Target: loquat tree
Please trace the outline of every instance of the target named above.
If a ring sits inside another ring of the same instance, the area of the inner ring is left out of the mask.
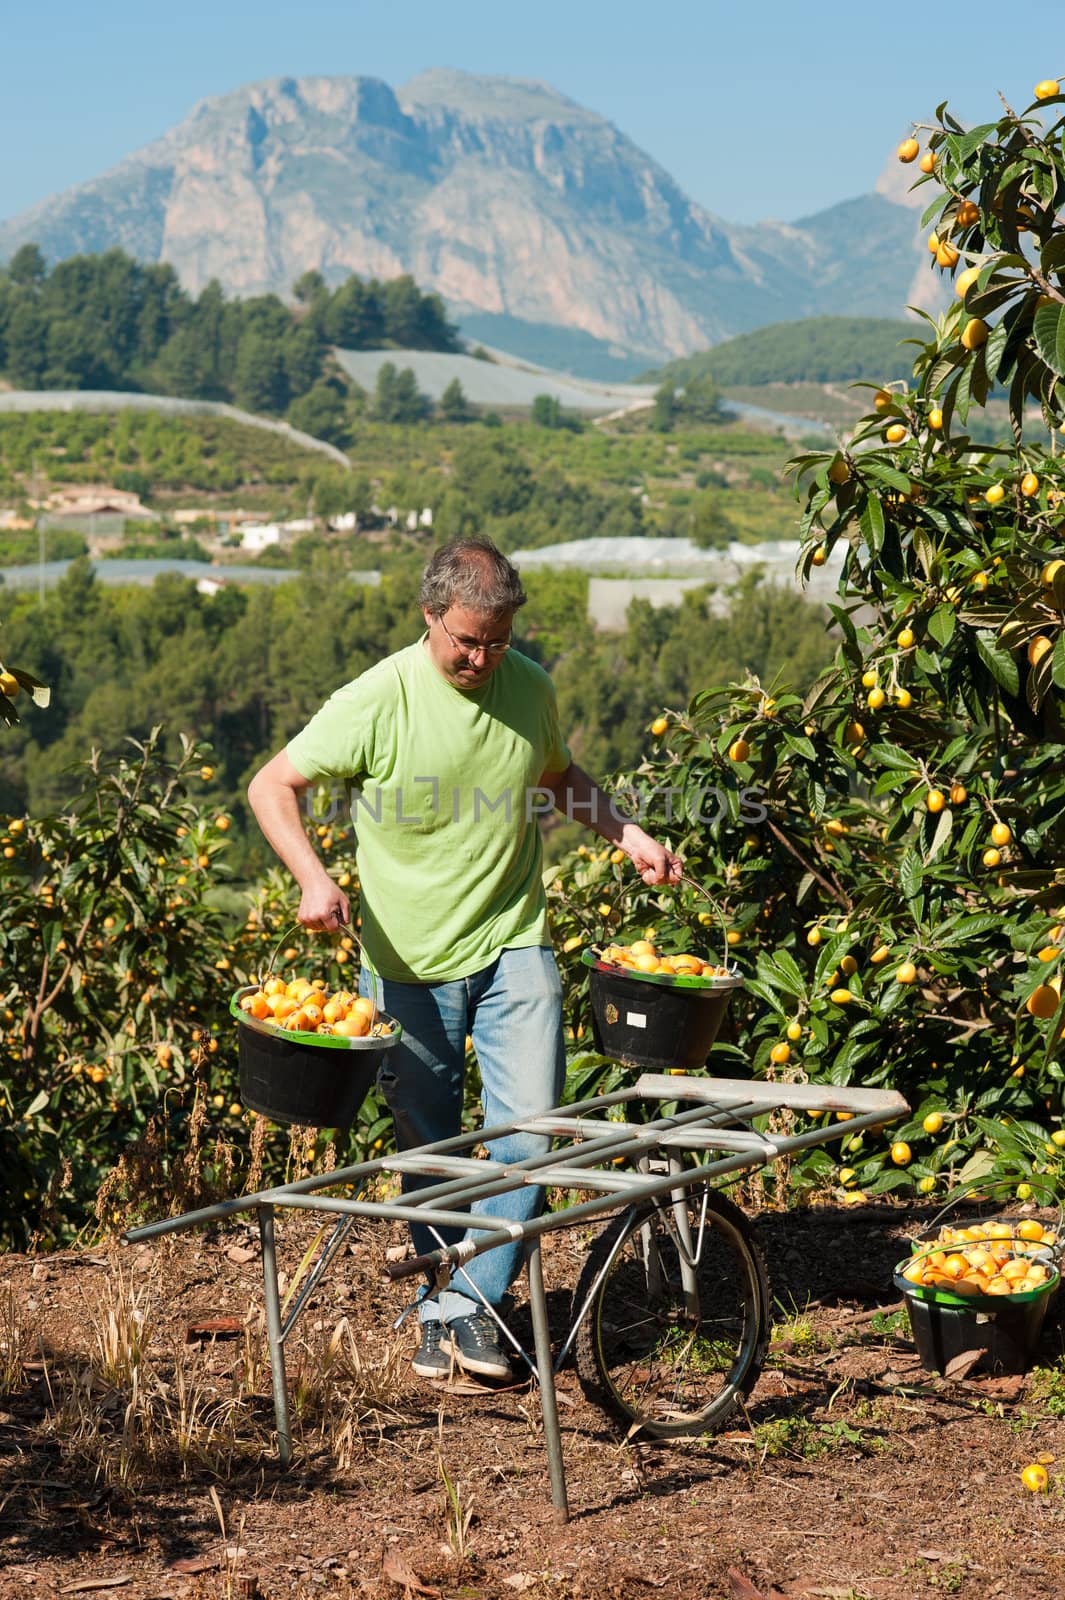
[[[106,1173],[157,1112],[175,1127],[187,1118],[194,1087],[216,1090],[233,1075],[216,1037],[231,982],[220,913],[212,898],[225,830],[203,815],[188,790],[211,771],[188,739],[177,762],[165,759],[157,729],[126,756],[106,761],[95,751],[82,767],[80,797],[66,816],[8,817],[0,834],[0,1100],[6,1112],[0,1137],[0,1242],[16,1247],[33,1238],[54,1241],[85,1222]]]
[[[649,826],[671,836],[717,909],[690,891],[646,890],[603,851],[565,862],[553,882],[557,928],[568,946],[571,1003],[581,1007],[580,942],[613,935],[619,924],[655,927],[666,950],[727,939],[747,976],[710,1063],[721,1073],[781,1073],[832,1084],[895,1085],[911,1100],[913,1120],[881,1135],[843,1139],[843,1166],[818,1149],[791,1171],[795,1189],[859,1194],[914,1187],[925,1193],[989,1177],[1055,1188],[1065,1177],[1061,1132],[1065,894],[1065,465],[1057,450],[1065,412],[1065,123],[1058,83],[1044,82],[1027,110],[967,130],[943,108],[899,151],[929,189],[930,267],[954,281],[950,307],[916,336],[912,381],[874,390],[870,412],[837,451],[801,455],[793,463],[800,499],[801,579],[842,547],[834,664],[806,689],[749,681],[697,693],[620,783],[641,797]]]

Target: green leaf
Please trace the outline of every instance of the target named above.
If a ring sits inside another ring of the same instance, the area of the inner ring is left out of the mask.
[[[913,530],[912,537],[912,547],[925,575],[928,580],[932,578],[937,555],[937,547],[929,536],[923,529],[918,527]]]
[[[967,1186],[984,1180],[994,1172],[997,1161],[993,1152],[981,1149],[973,1153],[964,1164],[958,1174],[958,1187]]]
[[[755,978],[747,977],[744,983],[744,989],[768,1005],[778,1014],[783,1017],[790,1014],[790,1008],[785,1007],[772,985]]]
[[[1037,711],[1050,690],[1052,682],[1054,651],[1044,654],[1029,671],[1026,684],[1026,695],[1028,703],[1033,711]]]
[[[47,708],[50,703],[51,695],[51,690],[31,674],[20,668],[11,668],[10,670],[21,685],[23,689],[27,691],[36,705],[42,708]]]
[[[1056,304],[1042,306],[1036,310],[1033,320],[1033,333],[1038,350],[1043,359],[1055,374],[1065,377],[1065,306]]]
[[[875,1039],[864,1041],[851,1038],[843,1046],[834,1059],[833,1067],[837,1070],[850,1076],[855,1066],[868,1059],[881,1048],[879,1040]],[[847,1079],[837,1079],[836,1082],[843,1082]]]
[[[870,493],[862,501],[859,512],[859,526],[872,554],[877,555],[881,549],[885,528],[884,514],[880,498]]]
[[[911,847],[904,852],[899,863],[899,881],[904,896],[908,902],[914,901],[920,892],[923,881],[923,868],[920,855]]]
[[[1002,919],[1001,915],[975,914],[953,919],[939,930],[937,943],[944,946],[952,946],[970,940],[977,940],[992,932],[1002,932]]]
[[[1055,271],[1065,265],[1065,232],[1055,232],[1043,245],[1040,252],[1040,261],[1043,272],[1048,273]]]
[[[941,647],[945,647],[953,636],[956,625],[956,617],[953,606],[950,602],[945,602],[936,607],[934,611],[929,615],[927,623],[928,631],[932,637]]]
[[[874,478],[901,494],[909,494],[913,487],[911,478],[893,467],[885,465],[879,459],[862,464],[863,475],[867,478]]]
[[[833,668],[821,674],[810,689],[803,701],[801,715],[804,719],[808,719],[811,714],[840,683],[840,674],[837,669]]]
[[[802,973],[790,952],[785,949],[777,949],[772,958],[780,969],[784,973],[790,978],[792,986],[791,992],[802,996],[805,992],[805,980]]]
[[[964,423],[967,419],[971,401],[971,389],[975,360],[974,355],[970,354],[965,366],[961,369],[954,394],[954,404],[960,418]]]
[[[961,348],[953,348],[940,356],[933,365],[926,380],[926,393],[930,396],[937,395],[944,383],[966,359],[966,353]]]
[[[1001,644],[995,635],[985,630],[977,630],[973,636],[978,654],[998,684],[1010,694],[1015,695],[1019,692],[1019,672],[1016,660]]]
[[[803,998],[805,994],[805,982],[794,961],[786,952],[780,951],[773,954],[761,951],[758,956],[757,969],[759,977],[767,984],[776,989],[781,989],[795,998]],[[788,965],[784,965],[785,957]]]
[[[1065,690],[1065,632],[1059,632],[1053,652],[1052,671],[1052,681],[1057,688]]]
[[[915,768],[915,759],[912,753],[905,751],[900,747],[887,742],[877,742],[870,748],[870,757],[875,764],[899,771],[913,772]]]
[[[853,644],[857,642],[857,634],[848,609],[829,603],[828,608],[839,626],[841,631],[848,642]]]
[[[957,164],[962,165],[985,144],[989,136],[997,130],[997,123],[988,123],[977,126],[963,135],[948,135],[945,141],[946,147]]]
[[[951,809],[947,806],[939,814],[932,839],[925,854],[925,865],[930,864],[946,843],[950,836],[953,825],[953,817]]]

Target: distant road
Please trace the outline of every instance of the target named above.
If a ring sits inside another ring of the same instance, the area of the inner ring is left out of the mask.
[[[161,575],[175,574],[197,582],[204,580],[237,584],[276,584],[305,576],[301,570],[248,565],[214,564],[191,560],[183,561],[172,558],[148,559],[115,558],[94,560],[90,564],[98,580],[108,586],[132,585],[149,586]],[[72,563],[68,559],[37,564],[0,567],[0,586],[19,589],[36,588],[43,577],[45,587],[51,587],[60,581]],[[350,573],[350,580],[373,586],[380,583],[380,572],[359,571]]]
[[[173,573],[197,581],[201,579],[224,580],[236,583],[278,583],[301,575],[297,569],[268,568],[245,565],[224,566],[193,560],[116,558],[90,561],[95,577],[103,584],[149,586],[158,576]],[[43,574],[44,587],[51,587],[61,580],[71,565],[70,559],[36,564],[0,567],[0,579],[5,588],[37,588]]]
[[[297,446],[323,453],[345,468],[351,468],[349,458],[335,446],[296,429],[287,423],[251,414],[225,403],[182,399],[131,392],[83,390],[79,391],[18,391],[0,392],[0,413],[29,413],[43,411],[80,411],[90,413],[105,413],[123,410],[152,411],[174,416],[208,416],[221,418],[277,434]]]

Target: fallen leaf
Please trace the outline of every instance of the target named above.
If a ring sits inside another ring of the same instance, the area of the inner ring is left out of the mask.
[[[1027,1386],[1027,1379],[1025,1375],[1010,1375],[985,1379],[981,1387],[984,1393],[991,1397],[1002,1400],[1015,1400],[1020,1396]]]
[[[230,1316],[226,1317],[202,1318],[188,1324],[186,1328],[186,1342],[191,1342],[210,1337],[233,1337],[241,1335],[244,1329],[244,1319]]]
[[[962,1351],[952,1358],[945,1366],[943,1376],[949,1380],[957,1381],[966,1378],[982,1358],[985,1352],[981,1349]]]
[[[733,1600],[764,1600],[763,1594],[738,1569],[728,1568],[728,1574]]]
[[[384,1577],[412,1592],[442,1600],[441,1590],[423,1583],[410,1566],[400,1557],[386,1552],[382,1558],[381,1572]]]
[[[516,1573],[505,1577],[502,1581],[505,1586],[519,1592],[523,1592],[538,1582],[537,1575],[528,1573]]]
[[[132,1581],[130,1574],[116,1577],[78,1580],[60,1588],[58,1592],[64,1594],[109,1589],[124,1585]]]
[[[238,1245],[234,1245],[225,1250],[226,1259],[236,1264],[246,1264],[258,1259],[258,1250]]]
[[[180,1558],[170,1563],[167,1570],[179,1573],[192,1575],[215,1569],[220,1565],[220,1555],[199,1556]]]

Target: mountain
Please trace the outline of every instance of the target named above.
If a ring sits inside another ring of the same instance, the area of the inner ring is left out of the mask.
[[[281,78],[260,82],[198,104],[183,122],[109,171],[0,224],[0,261],[34,240],[50,260],[118,245],[144,261],[168,260],[192,291],[216,277],[232,294],[285,293],[304,270],[317,267],[332,283],[351,272],[384,277],[410,272],[424,289],[436,289],[477,336],[502,345],[511,327],[527,356],[566,328],[585,336],[581,359],[679,356],[766,323],[825,313],[880,316],[901,314],[917,274],[927,284],[911,197],[881,190],[793,223],[728,224],[691,202],[667,173],[608,121],[539,82],[432,69],[396,91],[381,80],[362,77]]]

